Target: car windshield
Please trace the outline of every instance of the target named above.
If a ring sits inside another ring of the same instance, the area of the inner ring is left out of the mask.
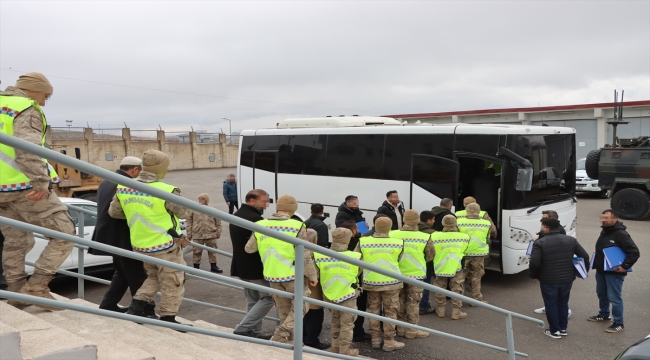
[[[91,216],[86,214],[84,214],[84,226],[95,226],[96,224],[97,219],[95,216]],[[97,208],[95,205],[83,204],[70,204],[93,212],[97,212]],[[78,215],[76,211],[68,210],[70,211],[68,211],[76,227],[78,224]]]
[[[585,170],[585,166],[586,160],[584,159],[582,159],[577,161],[577,170]]]

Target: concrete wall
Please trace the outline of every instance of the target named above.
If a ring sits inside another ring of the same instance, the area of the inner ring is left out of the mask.
[[[220,142],[202,143],[196,143],[196,133],[190,132],[190,142],[166,142],[165,131],[157,131],[157,139],[145,140],[138,138],[133,141],[129,127],[122,129],[121,139],[117,136],[109,140],[95,140],[93,130],[89,128],[84,129],[82,140],[79,133],[79,139],[57,139],[52,137],[52,130],[48,128],[46,136],[48,142],[53,150],[63,152],[72,157],[76,157],[75,148],[80,150],[80,159],[108,170],[117,170],[121,161],[125,156],[132,156],[141,157],[146,150],[153,149],[162,151],[170,156],[170,170],[203,169],[210,168],[237,167],[238,145],[227,145],[225,134],[218,135]]]

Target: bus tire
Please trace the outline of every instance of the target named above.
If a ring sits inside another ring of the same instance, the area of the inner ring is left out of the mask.
[[[599,171],[600,149],[596,150],[593,150],[589,152],[586,158],[585,165],[585,169],[588,177],[592,179],[598,179]]]
[[[88,192],[90,193],[85,193],[78,196],[76,197],[78,198],[90,201],[97,202],[97,193],[95,192]]]
[[[620,218],[628,220],[642,220],[646,218],[650,215],[650,195],[646,192],[640,189],[634,188],[626,188],[615,193],[613,196],[610,204],[612,209],[618,213]]]

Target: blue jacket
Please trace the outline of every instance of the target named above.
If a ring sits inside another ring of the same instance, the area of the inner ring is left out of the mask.
[[[228,181],[224,181],[223,186],[223,195],[226,202],[238,202],[237,187],[236,181],[234,184],[229,183]]]

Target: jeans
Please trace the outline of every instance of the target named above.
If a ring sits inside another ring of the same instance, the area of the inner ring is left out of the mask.
[[[264,292],[248,288],[244,288],[244,293],[247,304],[247,313],[241,321],[235,328],[233,332],[245,332],[251,330],[257,335],[263,335],[262,325],[262,321],[274,305],[272,297],[269,293]],[[241,279],[247,282],[268,287],[269,283],[265,280],[247,280]]]
[[[550,331],[554,332],[562,330],[567,330],[568,320],[568,312],[569,308],[568,303],[573,282],[562,284],[552,284],[540,283],[540,287],[545,306],[547,319]]]
[[[321,334],[324,318],[324,308],[318,309],[310,309],[304,317],[303,320],[303,342],[306,346],[317,347],[321,344],[319,340],[320,332]]]
[[[424,288],[422,298],[420,302],[419,307],[420,309],[427,310],[430,308],[429,297],[429,290]],[[432,283],[433,272],[433,268],[428,266],[427,265],[426,278],[422,280],[424,282],[428,284]]]
[[[235,208],[237,208],[237,210],[239,210],[238,203],[237,201],[231,201],[229,207],[229,214],[233,214]]]
[[[620,275],[596,272],[596,290],[599,301],[599,315],[606,317],[610,316],[610,302],[611,304],[611,313],[613,317],[614,323],[624,325],[624,306],[622,298],[622,288],[625,277]]]

